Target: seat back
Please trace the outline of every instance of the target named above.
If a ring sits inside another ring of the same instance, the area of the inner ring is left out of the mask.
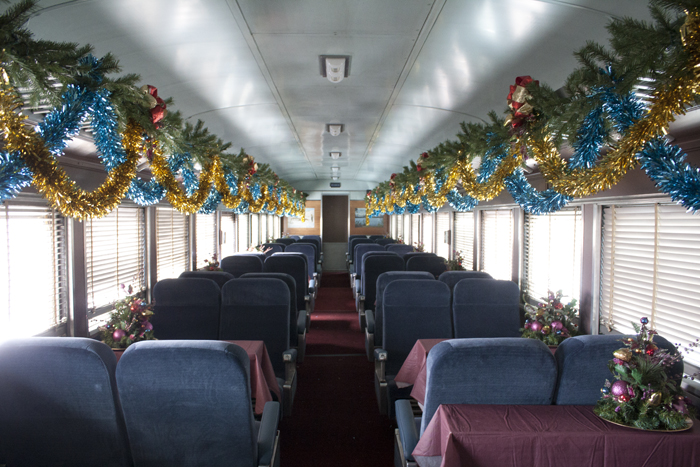
[[[403,244],[392,243],[385,246],[387,251],[395,252],[401,256],[406,260],[405,255],[408,253],[413,252],[413,248],[411,245]]]
[[[441,342],[431,349],[427,358],[426,389],[421,429],[422,434],[440,404],[494,404],[547,405],[551,404],[556,381],[557,371],[555,359],[548,347],[539,340],[519,338],[476,338],[472,339],[457,339]]]
[[[437,279],[445,283],[453,290],[456,283],[463,279],[492,279],[492,276],[485,272],[477,271],[444,271]]]
[[[285,249],[285,253],[297,252],[302,253],[305,255],[307,262],[307,271],[309,278],[313,278],[315,270],[315,265],[317,261],[315,244],[298,242],[296,244],[290,245]]]
[[[370,235],[369,238],[371,240],[374,242],[374,241],[385,238],[385,236],[383,235]]]
[[[375,239],[375,243],[384,246],[395,243],[395,240],[391,238],[381,238],[376,240]]]
[[[429,272],[437,278],[446,271],[447,265],[445,259],[438,256],[427,255],[423,256],[413,256],[406,259],[406,270],[413,271],[424,271]]]
[[[253,279],[260,278],[269,278],[280,279],[287,285],[290,295],[290,343],[293,347],[298,345],[298,336],[297,317],[298,315],[296,293],[296,283],[294,279],[291,275],[283,273],[276,273],[264,272],[262,273],[249,273],[245,274],[240,278],[249,278]]]
[[[383,333],[383,344],[382,348],[388,351],[389,357],[386,366],[386,375],[395,375],[398,371],[418,339],[441,338],[452,338],[452,325],[450,319],[450,290],[444,283],[434,280],[399,279],[389,283],[384,290],[383,305],[384,320]]]
[[[518,286],[513,281],[508,281],[488,279],[463,279],[455,285],[453,295],[453,314],[455,337],[460,338],[515,337],[520,337],[520,311],[519,302],[520,294]]]
[[[427,256],[438,256],[434,253],[430,252],[424,252],[410,251],[404,254],[404,261],[407,263],[410,259],[414,257]]]
[[[224,271],[214,271],[198,270],[196,271],[186,271],[180,274],[179,278],[200,278],[214,280],[220,288],[227,282],[232,279],[234,279],[233,275]]]
[[[116,357],[108,346],[96,340],[84,338],[35,338],[6,341],[0,347],[0,441],[7,465],[124,466],[131,466],[131,456],[115,379]]]
[[[221,262],[221,268],[235,277],[240,277],[242,274],[250,272],[262,272],[264,255],[242,253],[223,258]]]
[[[404,279],[434,280],[434,278],[430,273],[418,271],[414,272],[404,271],[390,271],[379,274],[376,283],[376,289],[375,293],[376,301],[373,309],[374,311],[375,328],[374,337],[375,347],[381,347],[383,340],[383,296],[387,285],[395,280]]]
[[[377,282],[378,277],[383,273],[391,271],[404,271],[405,266],[402,258],[396,254],[389,252],[366,253],[363,259],[363,263],[362,267],[364,272],[361,281],[361,291],[365,298],[365,308],[370,309],[374,309],[376,300]]]
[[[198,278],[178,278],[176,279],[165,279],[157,282],[153,289],[154,307],[154,314],[151,319],[157,338],[162,340],[183,339],[219,339],[220,288],[213,280]]]
[[[266,253],[266,256],[270,256],[275,253],[277,252],[281,252],[285,251],[285,249],[286,245],[282,243],[276,243],[272,242],[270,243],[264,243],[263,246],[264,249],[268,249],[271,250]]]
[[[347,252],[349,253],[352,252],[351,245],[351,241],[356,238],[366,238],[368,237],[364,235],[360,235],[354,234],[348,236],[348,248]]]
[[[614,351],[624,347],[623,340],[637,337],[633,335],[607,334],[609,335],[582,335],[565,339],[557,348],[555,354],[558,370],[558,377],[557,386],[554,397],[554,403],[558,405],[594,405],[601,397],[600,390],[604,385],[606,379],[613,381],[613,377],[607,365],[612,358]],[[659,348],[668,349],[669,353],[674,355],[678,353],[676,347],[663,337],[656,335],[653,340]],[[670,368],[668,373],[670,377],[680,381],[683,373],[683,362],[679,361]]]
[[[306,264],[306,258],[303,254],[297,253],[291,254],[277,253],[266,259],[264,266],[264,272],[268,273],[282,273],[289,274],[294,279],[296,287],[296,311],[302,310],[306,308],[305,297],[308,293],[308,268]]]
[[[304,236],[301,240],[302,243],[311,243],[315,245],[317,250],[316,261],[320,260],[320,255],[322,251],[322,243],[319,236]]]
[[[257,436],[251,404],[249,359],[246,351],[236,345],[219,341],[196,341],[145,341],[134,344],[125,351],[118,364],[117,381],[135,464],[141,466],[186,465],[229,466],[257,466]]]
[[[297,235],[290,235],[289,239],[290,238],[292,239],[296,242],[298,242],[301,238],[301,236]]]
[[[281,243],[287,246],[292,244],[296,242],[297,241],[292,238],[288,237],[284,237],[276,239],[275,238],[275,243]]]
[[[354,259],[354,270],[357,279],[360,279],[362,274],[362,267],[363,255],[368,252],[372,252],[377,251],[386,252],[384,247],[371,242],[372,243],[363,243],[356,245],[353,257]]]
[[[354,238],[349,241],[349,259],[350,261],[354,261],[354,257],[355,247],[360,244],[368,243],[374,243],[373,241],[364,236]]]
[[[274,278],[247,278],[227,283],[222,290],[220,340],[262,340],[265,344],[277,377],[284,377],[284,370],[283,351],[290,349],[290,313],[289,308],[290,298],[287,284],[282,280]]]

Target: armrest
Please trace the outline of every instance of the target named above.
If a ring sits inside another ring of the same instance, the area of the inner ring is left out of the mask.
[[[388,353],[385,349],[378,348],[374,350],[375,370],[375,375],[380,383],[386,383],[386,362],[388,359]]]
[[[306,318],[306,329],[309,330],[310,328],[310,316],[312,312],[313,306],[311,299],[311,296],[307,295],[305,295],[304,300],[305,298]]]
[[[375,377],[375,390],[380,414],[385,415],[389,414],[388,399],[389,401],[388,392],[388,384],[386,380],[386,362],[388,358],[388,352],[383,349],[374,349]]]
[[[291,415],[292,407],[296,385],[297,372],[296,368],[297,354],[297,349],[290,349],[283,352],[283,360],[285,364],[285,379],[283,389],[283,404],[285,415],[289,416]]]
[[[297,362],[302,363],[305,357],[306,339],[306,314],[303,310],[298,314],[297,321]]]
[[[404,455],[407,460],[413,461],[412,453],[419,440],[419,434],[416,425],[416,420],[414,417],[410,402],[408,399],[403,399],[395,401],[395,409],[397,424]]]
[[[366,310],[365,313],[366,326],[365,329],[365,340],[366,354],[369,361],[372,362],[374,361],[374,341],[375,323],[373,314],[373,310]]]
[[[362,331],[366,327],[365,314],[365,296],[361,294],[359,294],[357,298],[356,304],[358,313],[359,313],[359,317],[361,329]]]
[[[366,331],[369,333],[374,334],[375,330],[375,322],[373,314],[373,310],[369,309],[365,311],[366,327]]]
[[[306,333],[307,328],[306,324],[307,320],[307,315],[306,310],[302,310],[298,313],[297,320],[297,333],[301,335],[302,334]]]
[[[274,454],[277,448],[276,444],[280,415],[280,403],[275,401],[270,401],[265,404],[258,433],[257,443],[258,445],[258,466],[267,466],[271,465],[274,458]]]

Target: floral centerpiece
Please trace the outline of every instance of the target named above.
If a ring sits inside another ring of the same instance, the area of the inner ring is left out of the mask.
[[[421,242],[414,242],[413,245],[413,251],[416,252],[424,252],[424,244]]]
[[[601,391],[602,395],[594,410],[597,415],[611,422],[646,430],[679,430],[689,428],[688,420],[695,416],[695,409],[690,403],[680,385],[682,375],[670,375],[670,370],[682,357],[681,353],[671,354],[665,349],[661,349],[652,341],[657,332],[647,329],[648,318],[644,317],[640,319],[641,327],[633,322],[637,337],[622,340],[625,347],[613,352],[613,359],[609,361],[608,366],[615,379],[612,383],[607,379]]]
[[[217,258],[217,254],[214,254],[211,260],[207,259],[203,260],[206,264],[207,265],[202,268],[202,270],[209,271],[223,271]]]
[[[461,251],[454,250],[454,258],[446,261],[447,270],[452,271],[462,271],[466,269],[462,266],[464,259],[462,255]]]
[[[115,309],[111,314],[110,319],[106,325],[98,328],[102,341],[114,349],[124,349],[133,343],[145,340],[150,340],[155,339],[153,328],[150,318],[153,314],[152,305],[147,303],[142,299],[133,295],[133,288],[129,285],[128,290],[129,296],[114,303]]]
[[[403,237],[404,236],[398,236],[395,242],[397,244],[403,244],[405,243]]]
[[[263,244],[255,245],[255,246],[252,245],[248,247],[247,251],[252,252],[261,253],[265,254],[271,250],[273,249],[270,247],[263,247],[265,246]]]
[[[548,291],[548,296],[542,299],[545,303],[539,303],[536,307],[528,303],[525,304],[526,312],[526,317],[524,328],[521,329],[522,337],[538,339],[549,345],[558,345],[565,339],[578,334],[578,326],[575,322],[577,315],[576,300],[574,299],[565,304],[561,301],[563,296],[562,291],[560,290],[555,293]]]

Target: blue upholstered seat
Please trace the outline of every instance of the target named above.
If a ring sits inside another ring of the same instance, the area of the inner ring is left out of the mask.
[[[306,329],[309,330],[310,316],[313,309],[313,305],[312,298],[308,290],[308,277],[307,273],[308,269],[305,262],[305,258],[296,253],[292,255],[286,255],[277,253],[266,259],[263,270],[265,272],[277,272],[291,275],[294,279],[296,286],[296,305],[298,313],[305,311],[307,320]]]
[[[383,319],[383,296],[386,286],[391,282],[401,279],[413,279],[434,280],[433,275],[427,272],[390,271],[381,273],[377,278],[375,295],[376,299],[374,308],[365,310],[366,327],[365,332],[366,337],[365,344],[367,354],[369,361],[374,361],[374,349],[382,347]]]
[[[153,297],[155,302],[154,314],[151,318],[155,334],[160,340],[181,339],[219,339],[220,288],[212,279],[192,278],[179,278],[177,279],[165,279],[156,283],[153,290]]]
[[[288,237],[280,237],[282,238],[275,239],[275,243],[281,243],[287,246],[292,244],[296,242],[297,241],[292,238]]]
[[[364,264],[368,256],[378,255],[399,256],[393,252],[388,252],[378,245],[381,249],[372,248],[367,250],[361,247],[371,246],[369,244],[365,245],[358,246],[356,253],[355,267],[356,267],[354,278],[354,287],[353,287],[355,294],[357,300],[357,296],[363,293],[362,286],[362,276],[364,272]],[[356,301],[356,309],[359,309],[359,301]]]
[[[375,386],[380,412],[393,416],[393,405],[395,400],[409,397],[412,387],[398,388],[393,379],[418,339],[445,338],[452,338],[452,325],[450,315],[450,290],[444,283],[434,280],[401,279],[389,283],[384,290],[383,303],[384,320],[383,325],[383,348],[375,350]]]
[[[391,238],[381,238],[376,240],[375,239],[375,243],[384,246],[395,243],[395,240]]]
[[[363,235],[364,236],[359,236],[349,239],[348,247],[348,251],[346,261],[346,265],[351,273],[353,272],[354,256],[355,246],[364,243],[373,243],[373,241]],[[353,283],[353,279],[351,277],[351,287]]]
[[[366,326],[365,311],[366,308],[374,308],[376,300],[377,280],[380,274],[391,271],[403,271],[405,267],[403,259],[394,253],[382,251],[384,252],[369,252],[363,256],[362,268],[363,272],[361,282],[360,293],[358,297],[358,310],[361,329],[364,330]]]
[[[301,242],[297,242],[296,244],[290,245],[285,249],[285,253],[295,252],[299,252],[305,254],[307,261],[307,268],[309,278],[317,279],[316,266],[318,260],[317,255],[315,244]]]
[[[351,284],[355,295],[359,293],[359,288],[362,272],[362,260],[364,255],[369,252],[373,252],[377,251],[386,252],[385,248],[382,246],[372,242],[363,242],[354,246],[353,261],[350,267]]]
[[[405,262],[407,263],[410,259],[414,257],[427,256],[432,256],[436,257],[437,256],[435,253],[429,252],[425,252],[412,251],[405,253],[403,256]]]
[[[313,310],[313,305],[317,294],[316,281],[316,277],[312,270],[309,260],[308,251],[305,253],[301,251],[294,251],[293,246],[295,245],[291,245],[286,248],[284,252],[276,253],[272,256],[282,257],[280,256],[296,256],[303,261],[307,284],[306,293],[311,297],[311,307]],[[264,266],[262,271],[265,271]],[[297,279],[295,276],[295,282]]]
[[[220,288],[227,282],[232,279],[234,279],[233,275],[224,271],[216,271],[199,270],[195,271],[186,271],[180,274],[179,278],[197,278],[210,279],[217,283]]]
[[[32,338],[9,341],[0,345],[0,449],[5,455],[4,461],[9,466],[108,466],[123,467],[132,465],[130,451],[115,379],[116,360],[114,352],[106,345],[91,338]]]
[[[456,339],[442,342],[433,347],[428,355],[426,389],[422,419],[415,419],[408,400],[396,401],[396,411],[399,434],[396,438],[396,452],[401,454],[404,458],[395,460],[395,465],[405,465],[406,459],[413,461],[411,454],[415,446],[440,404],[498,404],[543,405],[551,404],[556,380],[557,371],[555,359],[547,346],[538,340],[518,338],[476,338],[472,339]]]
[[[437,279],[441,274],[445,272],[447,267],[446,260],[442,257],[430,255],[422,255],[412,256],[406,255],[405,259],[406,263],[406,271],[424,271],[429,272],[434,275]]]
[[[296,235],[290,235],[290,237],[288,238],[290,238],[296,242],[300,241],[301,237],[302,236]]]
[[[240,278],[226,284],[221,292],[221,315],[220,340],[260,340],[264,342],[283,393],[282,405],[286,415],[290,414],[296,385],[296,368],[297,352],[290,346],[290,296],[288,286],[283,280],[274,278]]]
[[[306,244],[313,244],[316,250],[316,272],[321,274],[321,264],[323,259],[322,244],[320,238],[317,238],[317,236],[304,236],[299,243]]]
[[[378,235],[369,235],[369,239],[373,241],[374,241],[385,238],[384,235],[380,235],[376,234]]]
[[[454,286],[462,279],[492,279],[492,276],[485,272],[477,271],[444,271],[437,279],[447,284],[450,288],[450,290],[454,290]]]
[[[264,255],[242,253],[223,258],[221,262],[221,268],[235,277],[238,277],[243,274],[249,272],[262,272],[263,268]]]
[[[555,353],[558,369],[558,378],[557,387],[554,398],[554,403],[558,405],[593,405],[601,398],[600,390],[603,386],[606,379],[613,381],[613,376],[609,370],[607,364],[613,357],[613,351],[624,347],[622,339],[637,337],[632,335],[609,334],[607,335],[583,335],[565,339],[558,347]],[[677,354],[677,349],[672,343],[657,334],[653,339],[659,348],[667,349],[672,354]],[[679,361],[669,370],[669,376],[680,381],[683,373],[683,362]]]
[[[520,337],[520,295],[518,286],[513,281],[507,281],[488,279],[463,279],[454,286],[452,308],[453,314],[454,334],[455,338],[513,337]]]
[[[280,411],[278,402],[267,402],[259,425],[254,419],[251,400],[249,360],[246,351],[236,345],[219,341],[142,341],[131,346],[124,352],[117,369],[117,381],[135,464],[139,466],[238,466],[279,465],[279,455],[277,430]],[[104,465],[100,462],[93,465]]]
[[[408,253],[413,252],[413,246],[405,244],[400,244],[392,243],[385,246],[386,250],[389,251],[394,252],[405,258],[405,255]]]

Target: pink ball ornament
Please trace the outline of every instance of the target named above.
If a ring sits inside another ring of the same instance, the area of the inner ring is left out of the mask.
[[[537,321],[531,322],[530,329],[535,332],[541,331],[542,327],[542,324]]]
[[[624,381],[620,380],[618,380],[613,383],[611,387],[611,392],[614,396],[618,396],[618,397],[623,395],[627,396],[628,392],[628,383]]]
[[[144,324],[144,329],[147,331],[151,331],[153,328],[153,326],[151,322],[150,321],[146,321]]]
[[[118,341],[120,341],[126,334],[124,330],[120,329],[116,329],[112,334],[113,340]]]
[[[553,321],[552,320],[551,327],[556,330],[560,330],[564,327],[562,322],[557,320]]]

